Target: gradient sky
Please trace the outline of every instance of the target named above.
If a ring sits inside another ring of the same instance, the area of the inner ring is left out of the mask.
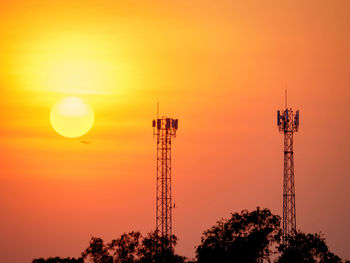
[[[350,259],[349,161],[350,35],[350,1],[132,1],[82,0],[22,1],[1,1],[0,16],[0,234],[0,258],[3,263],[30,262],[33,257],[76,256],[87,247],[91,236],[98,236],[108,241],[127,231],[138,230],[145,234],[155,227],[155,183],[156,145],[152,135],[151,122],[156,113],[156,101],[160,102],[160,114],[180,119],[179,131],[173,146],[174,232],[179,238],[177,252],[190,257],[194,256],[194,247],[199,244],[201,233],[230,212],[265,207],[280,215],[282,211],[283,135],[279,134],[276,124],[276,110],[284,107],[284,88],[288,89],[288,104],[301,112],[301,127],[295,138],[295,165],[297,228],[307,232],[323,232],[332,251],[341,257]],[[78,139],[67,139],[57,134],[50,125],[49,116],[52,105],[60,99],[72,95],[81,97],[94,108],[96,120],[92,130],[82,138],[93,142],[87,146]]]

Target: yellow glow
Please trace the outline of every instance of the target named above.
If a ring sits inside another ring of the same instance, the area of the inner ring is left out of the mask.
[[[54,105],[51,110],[50,117],[51,124],[55,131],[64,137],[73,138],[79,137],[85,134],[89,131],[92,126],[94,122],[94,113],[92,107],[88,104],[84,102],[81,98],[75,97],[66,97]]]
[[[119,91],[117,87],[121,88],[120,81],[120,77],[118,73],[119,67],[117,63],[120,60],[116,54],[116,48],[109,43],[108,38],[98,35],[94,37],[90,35],[71,34],[66,32],[53,37],[49,36],[43,39],[39,42],[30,42],[28,45],[32,52],[25,54],[18,54],[17,58],[12,59],[20,76],[19,77],[20,85],[27,89],[39,91],[46,91],[58,93],[77,94],[113,94]]]

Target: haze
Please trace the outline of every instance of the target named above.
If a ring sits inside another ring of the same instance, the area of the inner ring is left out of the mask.
[[[151,121],[156,116],[156,102],[160,102],[160,114],[179,119],[179,130],[173,145],[173,191],[176,208],[174,212],[174,232],[179,238],[178,252],[189,257],[193,256],[194,246],[199,245],[201,233],[230,212],[264,206],[278,214],[282,214],[283,135],[277,131],[276,110],[284,108],[284,89],[288,88],[288,105],[301,111],[300,129],[294,140],[297,228],[307,232],[323,232],[332,251],[343,258],[350,258],[349,170],[347,166],[349,160],[350,36],[350,1],[145,1],[24,1],[1,1],[0,19],[0,161],[0,257],[2,262],[30,262],[34,257],[77,256],[87,246],[91,236],[99,236],[108,241],[126,231],[137,230],[147,233],[155,227],[155,185],[156,143],[152,137]],[[91,105],[95,112],[95,125],[86,135],[75,140],[65,138],[57,134],[50,125],[50,110],[55,101],[68,96],[78,96]],[[89,140],[90,144],[81,144],[79,140]]]

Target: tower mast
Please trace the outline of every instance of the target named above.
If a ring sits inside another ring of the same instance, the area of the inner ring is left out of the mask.
[[[160,236],[169,241],[172,235],[172,200],[171,169],[171,140],[176,137],[176,132],[178,128],[178,119],[174,119],[166,117],[159,118],[157,115],[157,119],[153,121],[152,125],[153,127],[153,134],[157,140],[157,172],[156,195],[156,231]],[[162,244],[166,246],[171,245],[171,241],[170,244]]]
[[[286,103],[286,107],[283,111],[277,110],[277,124],[280,132],[284,134],[284,164],[283,187],[283,212],[282,225],[283,244],[287,244],[289,236],[293,235],[296,230],[296,217],[295,194],[294,167],[293,135],[294,133],[298,131],[299,125],[299,109],[294,114],[292,108],[288,108]]]

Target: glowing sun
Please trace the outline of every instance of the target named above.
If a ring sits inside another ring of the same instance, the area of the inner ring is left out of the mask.
[[[55,131],[64,137],[73,138],[79,137],[87,133],[91,128],[94,122],[94,112],[91,106],[85,102],[81,98],[75,97],[66,97],[54,104],[51,110],[50,117],[51,124]]]

